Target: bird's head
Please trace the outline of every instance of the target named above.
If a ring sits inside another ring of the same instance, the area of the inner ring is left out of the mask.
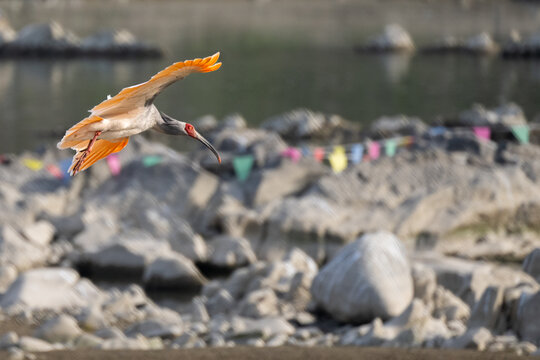
[[[207,140],[195,130],[194,126],[188,123],[184,123],[184,130],[185,134],[199,141],[212,151],[216,157],[219,163],[221,163],[221,160],[220,156],[217,151],[209,141]]]
[[[174,119],[163,113],[161,113],[161,119],[157,123],[155,129],[161,132],[172,135],[186,135],[191,137],[199,141],[212,151],[216,157],[219,163],[221,163],[221,158],[217,151],[212,145],[212,144],[196,131],[193,125]]]

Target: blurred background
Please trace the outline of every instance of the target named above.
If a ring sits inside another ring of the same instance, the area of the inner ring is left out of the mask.
[[[203,78],[188,78],[180,85],[173,86],[156,101],[159,108],[181,120],[189,121],[209,113],[219,118],[232,113],[241,113],[251,125],[257,125],[267,118],[300,107],[340,115],[353,122],[368,124],[383,115],[408,114],[430,122],[440,115],[452,115],[476,102],[494,107],[508,101],[516,101],[531,118],[537,113],[536,93],[540,85],[540,67],[536,61],[510,61],[497,56],[465,56],[453,54],[442,56],[422,56],[411,54],[359,54],[353,49],[382,31],[386,24],[399,24],[410,33],[417,47],[433,44],[448,36],[464,39],[485,31],[498,41],[505,42],[512,31],[527,35],[537,30],[539,10],[535,2],[517,1],[331,1],[39,1],[5,1],[0,1],[1,12],[15,30],[19,30],[29,24],[55,21],[81,38],[102,30],[127,29],[142,41],[157,45],[165,52],[160,59],[135,59],[5,58],[0,61],[0,99],[1,117],[0,152],[18,152],[36,145],[35,131],[61,133],[66,127],[84,117],[86,110],[124,87],[145,81],[156,72],[172,62],[206,56],[221,50],[224,70]]]
[[[78,351],[77,358],[90,350],[272,347],[294,352],[300,347],[330,347],[329,357],[340,358],[338,346],[388,347],[395,357],[395,347],[488,350],[519,355],[540,354],[540,37],[540,5],[536,1],[490,0],[203,0],[199,1],[145,0],[0,0],[0,353],[19,359],[29,352]],[[67,128],[88,116],[86,111],[123,88],[143,82],[173,62],[209,56],[220,50],[220,71],[192,75],[166,89],[154,103],[169,116],[191,123],[221,152],[220,165],[209,150],[190,138],[167,136],[151,131],[131,137],[128,146],[73,177],[65,175],[74,153],[54,147]]]

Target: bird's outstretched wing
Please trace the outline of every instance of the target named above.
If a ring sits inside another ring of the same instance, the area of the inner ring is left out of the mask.
[[[92,152],[82,161],[82,165],[78,171],[83,171],[99,160],[113,153],[119,152],[121,150],[128,144],[129,137],[128,137],[111,140],[98,139],[94,144]],[[73,169],[81,157],[88,144],[88,141],[84,141],[72,147],[77,151],[73,158],[69,171],[70,175],[75,175],[76,173]]]
[[[116,96],[104,101],[91,109],[92,115],[96,115],[102,117],[109,117],[151,104],[156,96],[165,88],[171,84],[186,77],[188,75],[192,73],[198,72],[202,73],[214,71],[220,68],[221,63],[216,63],[220,54],[219,52],[211,56],[201,59],[199,58],[175,63],[159,72],[146,82],[122,89]]]

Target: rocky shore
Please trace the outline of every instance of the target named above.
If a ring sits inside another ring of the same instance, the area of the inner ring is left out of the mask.
[[[72,179],[55,176],[47,165],[60,163],[68,154],[53,149],[4,157],[0,170],[0,329],[0,347],[14,359],[32,357],[32,353],[74,349],[143,350],[219,347],[343,346],[465,349],[537,355],[540,342],[540,189],[540,150],[535,122],[527,121],[519,106],[510,104],[492,110],[478,105],[434,126],[406,116],[379,119],[365,129],[339,117],[301,109],[271,118],[257,128],[249,128],[239,114],[218,121],[209,115],[193,123],[218,148],[224,161],[221,166],[202,148],[183,155],[165,146],[135,136],[119,155],[122,171],[113,176],[104,160]],[[281,154],[291,145],[303,148],[385,140],[396,136],[414,139],[391,156],[361,161],[336,175],[328,163],[307,155],[294,160]],[[235,177],[234,158],[253,155],[253,167],[244,182]],[[520,144],[512,134],[512,126],[528,126],[531,144]],[[490,128],[490,140],[474,135],[472,127]],[[43,168],[29,166],[29,160],[43,162]]]
[[[30,57],[34,56],[65,57],[158,57],[162,55],[162,51],[156,46],[147,44],[139,40],[130,32],[124,29],[120,30],[104,30],[82,39],[56,22],[28,25],[16,32],[5,18],[0,14],[0,57]]]

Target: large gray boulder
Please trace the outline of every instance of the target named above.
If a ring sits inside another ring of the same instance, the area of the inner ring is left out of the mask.
[[[50,251],[49,247],[40,244],[26,239],[16,229],[9,225],[0,225],[0,265],[7,266],[11,265],[20,271],[29,269],[33,267],[41,266],[45,264]]]
[[[81,49],[84,53],[93,54],[116,55],[152,55],[157,56],[162,54],[159,48],[148,45],[140,41],[130,32],[124,29],[119,30],[104,30],[90,36],[82,40],[81,45]]]
[[[404,249],[399,239],[387,232],[378,232],[365,235],[354,242],[346,246],[326,265],[322,269],[314,279],[311,290],[314,299],[318,305],[338,320],[348,322],[368,322],[377,317],[388,319],[401,313],[409,304],[413,297],[413,286],[410,266]]]
[[[36,332],[35,336],[51,343],[67,343],[72,341],[80,335],[81,335],[82,331],[74,318],[66,314],[62,314],[49,320],[39,327]]]
[[[390,24],[385,27],[382,33],[375,36],[368,40],[365,50],[378,51],[412,51],[415,47],[414,43],[409,33],[399,25],[395,24]]]
[[[1,298],[0,303],[0,307],[4,309],[19,308],[23,308],[33,310],[47,309],[57,311],[68,308],[75,308],[87,306],[91,302],[99,300],[102,295],[100,291],[88,280],[80,278],[78,273],[72,269],[58,268],[41,268],[28,271],[20,275],[4,294]]]
[[[16,37],[16,33],[15,31],[10,25],[6,18],[0,13],[0,46],[1,46],[10,42]]]
[[[522,340],[529,341],[537,345],[540,345],[540,291],[532,295],[525,294],[520,298],[517,316],[518,334]]]
[[[536,281],[540,283],[540,248],[536,248],[526,257],[523,263],[523,271],[530,275],[534,278],[536,279]]]

